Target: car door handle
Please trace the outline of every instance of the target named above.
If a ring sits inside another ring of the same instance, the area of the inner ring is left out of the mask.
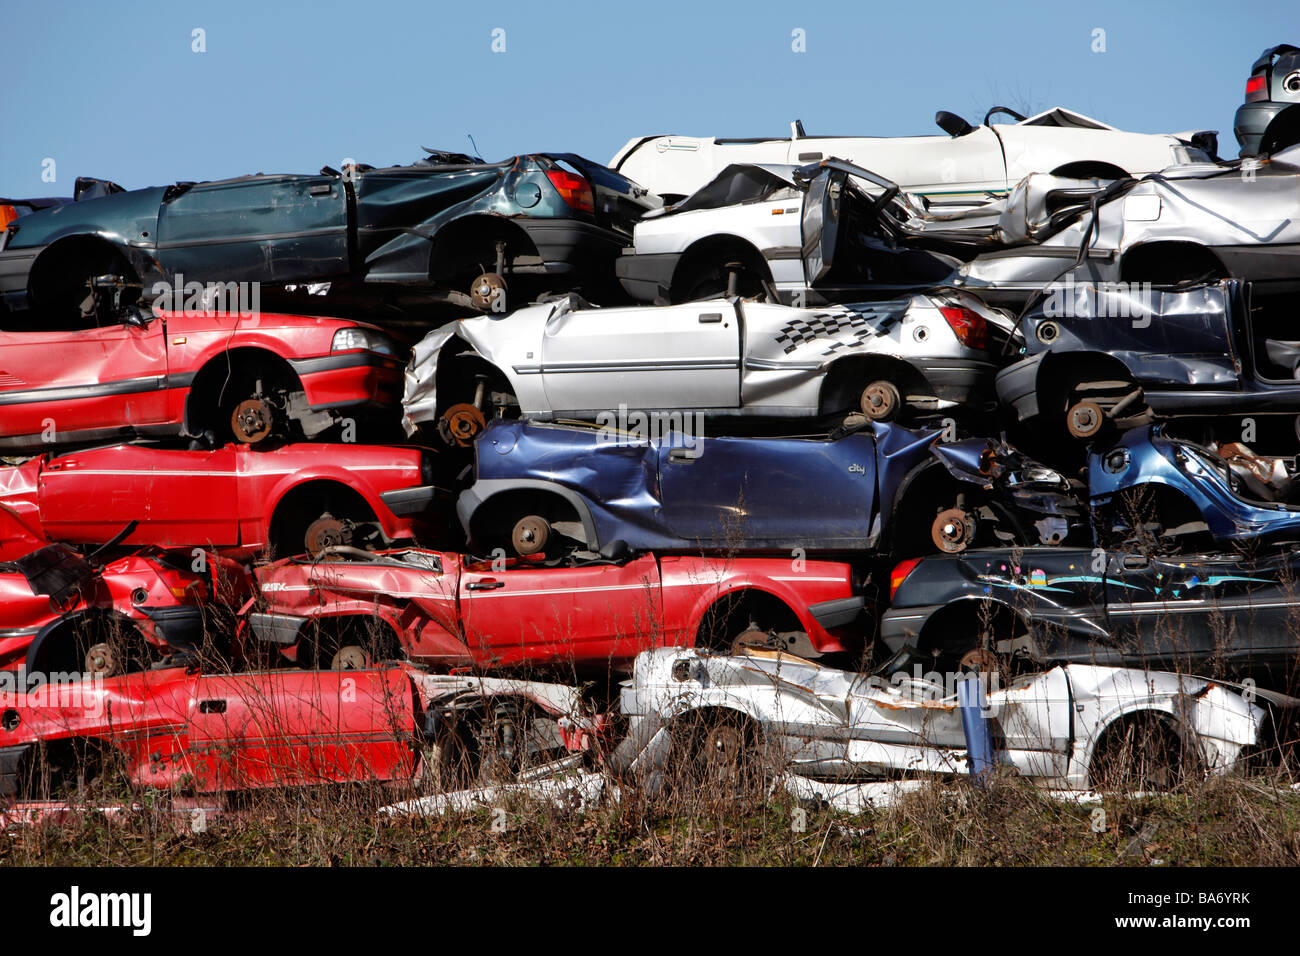
[[[671,448],[668,456],[670,462],[691,463],[697,460],[698,456],[697,452],[693,449],[687,448]]]
[[[1125,555],[1122,560],[1122,564],[1125,569],[1140,569],[1149,566],[1149,558],[1143,555]]]
[[[309,187],[309,193],[312,196],[327,195],[332,192],[332,184],[319,184]]]
[[[199,713],[204,714],[222,714],[226,712],[227,708],[227,701],[223,699],[211,699],[198,702]]]
[[[706,324],[720,323],[722,320],[722,313],[706,313],[699,315],[699,323]]]
[[[505,582],[493,580],[486,580],[468,583],[467,589],[473,591],[479,591],[497,589],[505,586]]]
[[[820,152],[806,152],[804,153],[799,153],[798,158],[800,162],[809,162],[818,161],[823,158],[823,154]]]

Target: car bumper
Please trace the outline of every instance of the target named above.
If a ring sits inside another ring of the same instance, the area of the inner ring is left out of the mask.
[[[1251,156],[1257,153],[1264,133],[1270,122],[1285,109],[1296,104],[1275,102],[1260,102],[1241,105],[1237,110],[1234,119],[1234,133],[1241,148],[1241,156]]]
[[[671,288],[672,279],[681,257],[680,253],[633,255],[626,252],[615,261],[615,273],[627,294],[639,302],[651,303]]]
[[[351,408],[392,408],[400,403],[403,385],[404,364],[398,359],[372,352],[350,352],[290,361],[302,384],[310,407],[315,411]]]
[[[437,486],[427,485],[392,490],[381,493],[380,498],[393,514],[400,517],[423,514],[429,510],[438,492]]]
[[[861,596],[847,598],[832,600],[809,605],[809,612],[818,625],[827,630],[852,624],[865,610],[865,599]]]
[[[566,275],[586,269],[593,263],[609,262],[631,241],[625,234],[590,223],[577,220],[559,219],[515,220],[530,237],[548,275]]]
[[[1041,410],[1039,405],[1038,384],[1039,372],[1046,353],[1040,353],[1003,369],[996,377],[996,389],[999,401],[1004,405],[1014,408],[1019,419],[1023,421],[1039,416]]]
[[[150,619],[154,625],[157,636],[172,650],[197,650],[202,646],[204,634],[204,623],[202,609],[194,605],[143,607],[138,609]]]
[[[0,250],[0,299],[5,307],[14,310],[24,309],[28,307],[27,294],[28,277],[35,259],[46,247],[40,246]]]
[[[913,363],[929,384],[935,398],[945,407],[950,404],[970,405],[991,404],[992,394],[991,386],[996,373],[996,367],[992,363],[965,359],[926,358]]]
[[[284,648],[291,647],[297,644],[309,619],[305,617],[293,615],[257,612],[249,614],[247,618],[251,632],[258,641]]]
[[[894,608],[889,610],[882,616],[879,634],[880,639],[892,654],[906,646],[915,646],[923,627],[930,617],[944,605],[934,605],[905,608]]]

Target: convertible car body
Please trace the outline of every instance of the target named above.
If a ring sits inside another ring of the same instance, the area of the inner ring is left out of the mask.
[[[1300,413],[1300,341],[1295,336],[1293,313],[1287,308],[1251,309],[1252,289],[1241,282],[1230,281],[1180,290],[1161,290],[1148,287],[1058,283],[1021,318],[1025,357],[999,372],[996,383],[999,398],[1023,420],[1064,416],[1070,432],[1080,438],[1094,438],[1109,422],[1132,418],[1146,408],[1158,415]]]
[[[469,776],[489,767],[516,772],[590,742],[591,720],[577,689],[535,682],[429,675],[401,665],[343,672],[287,670],[230,674],[198,674],[175,667],[77,683],[45,684],[37,691],[0,690],[0,796],[26,800],[67,797],[96,774],[181,798],[269,788],[365,782],[427,788],[448,781],[451,755],[473,763]],[[483,732],[483,743],[472,755],[459,741],[472,743]],[[504,734],[509,744],[491,744],[493,734]],[[491,715],[484,732],[483,713]]]
[[[626,291],[636,300],[682,302],[723,293],[732,282],[743,295],[756,295],[770,288],[783,303],[801,305],[887,297],[903,291],[919,291],[941,284],[961,263],[957,258],[896,243],[881,212],[899,194],[899,186],[871,172],[833,158],[810,166],[738,164],[727,167],[699,191],[662,213],[652,212],[635,225],[633,246],[616,261],[616,271]]]
[[[349,444],[289,444],[267,454],[232,443],[208,452],[136,445],[118,445],[57,456],[38,456],[16,466],[0,468],[0,560],[13,560],[31,551],[33,542],[102,545],[115,539],[123,527],[135,521],[136,528],[121,544],[131,547],[210,548],[235,556],[250,556],[268,548],[283,555],[314,551],[325,545],[411,539],[420,513],[432,499],[434,490],[425,483],[425,453],[416,448]]]
[[[573,297],[520,310],[505,318],[486,316],[459,320],[429,334],[415,347],[407,373],[404,401],[406,430],[442,423],[443,432],[459,439],[470,415],[477,428],[495,412],[490,404],[515,408],[527,418],[601,420],[621,408],[699,413],[717,417],[812,418],[859,410],[877,420],[890,420],[906,410],[938,411],[988,404],[987,383],[997,369],[996,347],[1010,331],[1010,320],[971,297],[947,291],[879,302],[803,309],[730,297],[666,307],[594,308]]]
[[[838,779],[923,774],[967,774],[968,746],[955,689],[919,660],[914,668],[867,675],[828,668],[784,653],[756,649],[730,657],[679,649],[659,649],[641,655],[622,691],[622,710],[629,718],[629,734],[614,756],[623,772],[654,782],[692,742],[673,732],[673,724],[701,717],[716,751],[750,733],[749,747],[774,767],[808,777]],[[1141,723],[1169,732],[1175,761],[1187,749],[1200,769],[1224,774],[1259,737],[1266,712],[1226,687],[1201,678],[1104,666],[1069,665],[1014,678],[1004,687],[991,687],[981,717],[993,721],[1004,760],[1022,775],[1050,788],[1087,790],[1105,784],[1102,765],[1109,743]],[[734,760],[759,759],[756,753],[727,755]]]
[[[400,399],[402,361],[398,344],[375,327],[348,321],[306,316],[215,311],[154,312],[141,308],[119,312],[108,322],[77,316],[63,323],[55,317],[0,313],[0,449],[37,451],[59,446],[176,435],[255,442],[280,434],[319,435],[346,417],[365,419],[394,408]]]
[[[864,601],[848,564],[809,560],[796,567],[786,558],[709,559],[686,556],[626,556],[621,559],[554,562],[520,559],[483,560],[446,552],[407,550],[369,554],[327,552],[316,559],[288,560],[256,570],[261,597],[246,608],[244,638],[275,648],[304,666],[346,666],[350,660],[404,656],[419,664],[440,668],[562,668],[568,672],[599,673],[627,669],[635,655],[650,646],[727,644],[748,630],[790,632],[787,639],[825,654],[859,649]]]
[[[961,550],[982,541],[1063,542],[1080,526],[1071,485],[1059,475],[983,439],[942,442],[942,433],[877,423],[834,439],[702,437],[679,431],[656,437],[638,437],[611,430],[496,420],[475,443],[475,481],[459,498],[456,509],[472,545],[483,553],[500,546],[522,554],[575,547],[595,553],[619,543],[636,551],[697,552],[774,551],[797,555],[815,552],[855,554],[878,549],[899,555]]]
[[[891,606],[882,619],[881,638],[892,652],[910,645],[936,658],[937,669],[955,669],[966,654],[983,649],[1008,658],[1025,658],[1039,664],[1079,663],[1255,678],[1261,685],[1288,691],[1300,646],[1300,634],[1295,625],[1297,572],[1300,568],[1300,554],[1292,550],[1258,555],[1252,562],[1238,554],[1159,555],[1080,548],[976,549],[961,555],[904,562],[893,571]]]
[[[463,156],[436,155],[408,166],[374,168],[363,164],[313,175],[263,175],[118,192],[33,213],[9,224],[0,254],[0,290],[9,309],[28,307],[64,314],[84,311],[90,280],[110,275],[148,295],[158,281],[255,282],[276,285],[332,281],[397,284],[441,290],[468,306],[474,279],[484,273],[522,282],[549,277],[572,288],[600,279],[630,237],[632,221],[659,202],[639,186],[601,166],[571,154],[535,154],[489,164]],[[479,305],[496,308],[497,283]]]
[[[1064,175],[1130,175],[1160,170],[1172,164],[1209,158],[1214,149],[1212,132],[1173,135],[1129,133],[1059,106],[1028,118],[996,106],[977,127],[946,111],[935,116],[945,135],[903,137],[807,136],[796,122],[789,138],[734,139],[669,135],[631,139],[613,158],[609,165],[671,201],[692,194],[732,163],[805,164],[836,156],[870,169],[936,204],[973,205],[1002,195],[1031,172],[1058,172]],[[989,122],[996,113],[1008,113],[1017,122],[993,125]]]

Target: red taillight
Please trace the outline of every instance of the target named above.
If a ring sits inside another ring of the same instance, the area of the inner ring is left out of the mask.
[[[892,571],[890,577],[890,597],[892,601],[898,589],[912,572],[921,562],[923,558],[916,558],[903,561],[896,566]]]
[[[1245,96],[1247,102],[1267,99],[1268,95],[1266,84],[1266,76],[1262,74],[1249,77],[1247,82]]]
[[[545,174],[567,204],[572,208],[590,213],[594,211],[594,197],[590,183],[582,176],[560,169],[552,169]]]
[[[5,204],[0,204],[0,231],[3,231],[8,224],[19,216],[14,206]]]
[[[941,307],[940,311],[961,343],[968,348],[981,350],[987,347],[987,325],[984,317],[964,307]]]

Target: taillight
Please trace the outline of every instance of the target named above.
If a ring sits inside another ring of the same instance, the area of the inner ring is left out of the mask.
[[[569,206],[580,211],[594,213],[594,197],[591,185],[584,177],[561,169],[553,169],[546,172],[549,180]]]
[[[19,216],[14,206],[6,204],[0,204],[0,232],[11,222]]]
[[[1245,98],[1247,102],[1263,100],[1268,98],[1266,79],[1265,75],[1261,74],[1252,76],[1248,80],[1246,86]]]
[[[987,347],[987,324],[983,316],[965,307],[940,307],[939,310],[961,343],[968,348],[981,350]]]
[[[907,559],[899,564],[892,570],[890,577],[890,597],[892,601],[898,589],[921,562],[922,558]]]

